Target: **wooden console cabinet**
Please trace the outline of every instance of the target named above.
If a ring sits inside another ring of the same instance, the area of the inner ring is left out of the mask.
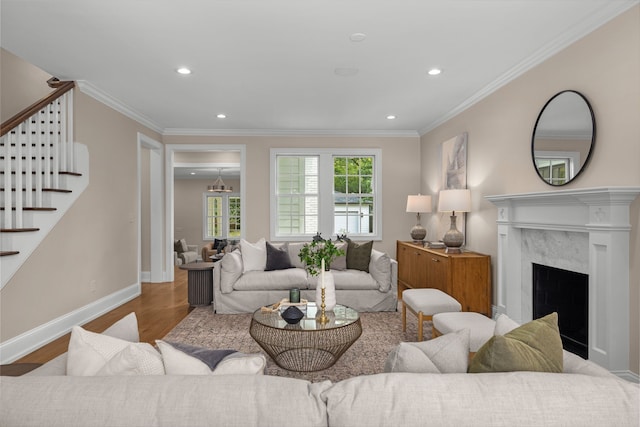
[[[462,311],[478,312],[491,317],[491,261],[490,256],[473,252],[464,252],[460,254],[446,254],[444,249],[430,249],[411,242],[397,241],[398,281],[398,295],[401,299],[402,291],[409,288],[436,288],[454,297],[462,306]]]

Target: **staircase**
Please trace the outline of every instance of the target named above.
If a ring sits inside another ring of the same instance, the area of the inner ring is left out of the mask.
[[[2,124],[0,143],[0,264],[1,288],[5,286],[12,277],[76,200],[88,185],[88,151],[86,146],[73,142],[73,82],[61,82],[55,78],[48,82],[55,91]]]

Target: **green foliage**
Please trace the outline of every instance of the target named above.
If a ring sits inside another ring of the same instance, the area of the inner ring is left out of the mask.
[[[373,168],[373,157],[334,157],[334,191],[338,193],[351,194],[369,194],[373,192],[372,184]]]
[[[310,243],[305,244],[300,250],[299,255],[300,260],[304,263],[309,274],[316,277],[320,272],[322,258],[325,262],[325,268],[327,268],[336,257],[344,255],[344,251],[336,247],[332,241],[329,239],[327,240],[315,240]]]

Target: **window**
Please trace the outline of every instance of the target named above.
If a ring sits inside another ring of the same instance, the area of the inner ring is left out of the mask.
[[[271,149],[272,164],[271,183],[272,204],[271,209],[271,240],[307,240],[320,231],[325,238],[339,234],[345,234],[353,238],[379,239],[381,235],[380,187],[379,183],[381,156],[380,150],[363,150],[319,149],[311,150]]]
[[[216,238],[240,238],[241,234],[241,221],[240,196],[233,194],[218,194],[204,193],[204,209],[203,240],[212,240]]]
[[[536,157],[536,166],[541,177],[546,181],[553,185],[560,185],[565,184],[568,180],[568,175],[567,173],[569,169],[570,159],[562,158],[544,158]]]

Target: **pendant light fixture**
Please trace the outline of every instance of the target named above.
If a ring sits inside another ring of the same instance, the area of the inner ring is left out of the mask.
[[[207,188],[208,193],[209,192],[215,192],[219,193],[224,192],[228,193],[233,191],[233,187],[227,187],[224,183],[221,177],[221,172],[222,168],[219,168],[219,172],[218,177],[214,182],[213,185],[209,185]]]

